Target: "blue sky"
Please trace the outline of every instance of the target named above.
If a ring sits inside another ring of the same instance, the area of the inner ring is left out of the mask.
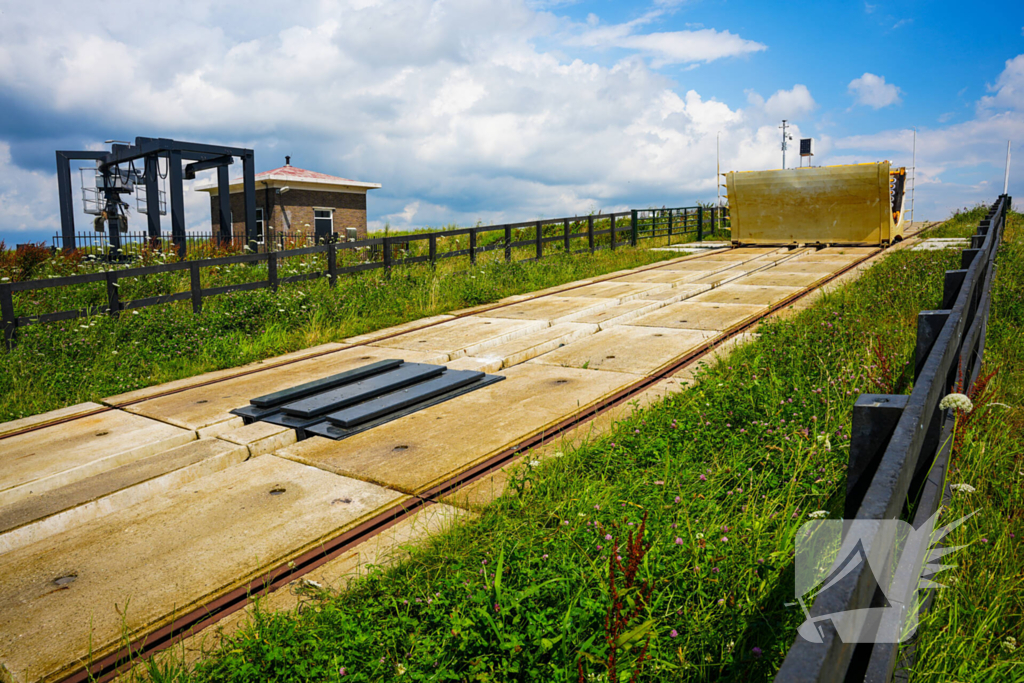
[[[917,218],[943,218],[956,207],[992,200],[1001,190],[1006,140],[1011,139],[1024,172],[1024,4],[1018,2],[768,3],[717,0],[618,2],[532,2],[521,0],[365,0],[280,3],[190,0],[164,3],[0,0],[0,238],[9,244],[50,239],[58,227],[54,149],[101,149],[103,140],[158,136],[254,147],[258,171],[277,167],[288,153],[296,166],[383,184],[368,197],[370,228],[493,222],[654,205],[686,205],[714,198],[716,139],[720,135],[723,171],[780,167],[778,120],[790,119],[797,135],[816,138],[816,165],[885,159],[910,166],[911,128],[918,127]],[[186,206],[189,230],[209,230],[207,196],[188,189]],[[1011,193],[1024,198],[1024,173],[1011,171]]]

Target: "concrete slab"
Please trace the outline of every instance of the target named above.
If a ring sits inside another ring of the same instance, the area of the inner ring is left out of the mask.
[[[389,337],[421,329],[439,323],[453,320],[456,316],[449,314],[441,314],[411,321],[379,330],[351,337],[343,340],[345,344],[368,344]]]
[[[502,359],[498,358],[480,358],[468,356],[463,356],[453,361],[449,361],[446,365],[449,369],[456,370],[468,370],[489,373],[493,373],[502,369]]]
[[[134,638],[169,623],[173,618],[255,578],[261,573],[327,541],[378,512],[402,503],[404,495],[272,456],[262,456],[198,480],[191,485],[106,516],[63,534],[57,547],[46,541],[22,547],[0,558],[0,660],[8,677],[16,681],[54,680],[66,674],[91,653],[92,658],[101,658],[122,644],[122,635]],[[63,586],[54,581],[68,576]]]
[[[270,358],[241,366],[210,372],[195,376],[163,383],[105,398],[102,403],[113,406],[122,406],[164,394],[168,392],[201,385],[244,374],[258,368],[270,368],[345,348],[345,344],[332,342]]]
[[[834,272],[842,268],[850,262],[846,261],[836,263],[825,261],[806,260],[802,258],[795,258],[777,266],[782,271],[794,273],[815,273],[826,274]]]
[[[735,280],[732,284],[742,285],[765,286],[806,287],[828,275],[825,273],[810,273],[788,272],[784,270],[784,265],[777,268],[772,268],[743,276]]]
[[[469,316],[375,343],[373,347],[440,353],[446,354],[452,360],[465,355],[467,347],[478,347],[485,344],[499,344],[517,337],[548,326],[546,321],[521,320],[476,316]]]
[[[769,305],[800,291],[802,287],[762,286],[742,285],[729,283],[694,297],[690,301],[697,303],[719,303],[761,305]]]
[[[250,454],[245,447],[214,439],[200,439],[95,475],[59,488],[26,498],[0,509],[0,554],[54,535],[183,485],[246,460]]]
[[[691,281],[702,276],[702,272],[693,270],[678,270],[654,269],[654,270],[638,273],[633,273],[619,277],[616,281],[626,282],[647,283],[665,283],[672,284]]]
[[[657,270],[676,271],[716,271],[731,267],[736,263],[724,262],[720,260],[710,260],[710,255],[697,260],[690,260],[667,264]],[[748,259],[753,257],[747,256],[744,260]]]
[[[532,300],[522,302],[492,311],[488,315],[494,318],[522,320],[543,321],[552,323],[561,322],[571,322],[588,314],[618,303],[618,299],[610,298],[564,296],[548,296]]]
[[[700,293],[711,289],[713,285],[707,284],[699,284],[691,282],[677,284],[673,289],[653,293],[642,298],[646,300],[660,301],[667,304],[687,299]]]
[[[278,451],[277,455],[348,476],[359,478],[405,492],[420,493],[487,459],[509,445],[548,428],[639,378],[628,374],[598,372],[525,363],[502,371],[506,380],[401,418],[341,441],[336,441],[315,437]]]
[[[170,395],[147,400],[125,408],[129,412],[150,417],[174,425],[198,430],[231,420],[238,420],[228,411],[247,405],[251,398],[267,394],[374,362],[391,358],[400,358],[410,362],[435,363],[443,364],[448,358],[447,354],[427,351],[421,352],[383,348],[375,346],[358,346],[319,357],[224,380],[208,386],[194,388]]]
[[[496,346],[487,345],[468,348],[466,352],[479,360],[489,363],[498,361],[499,365],[495,370],[506,368],[519,364],[539,355],[598,332],[599,327],[595,324],[574,323],[560,323],[533,332]],[[453,362],[449,362],[449,367],[454,367]]]
[[[847,255],[831,254],[823,254],[819,252],[809,252],[809,253],[801,255],[794,259],[793,262],[804,262],[831,263],[840,266],[845,265],[864,257],[860,255],[851,254]]]
[[[83,403],[31,416],[10,421],[0,424],[0,440],[6,435],[30,429],[36,429],[51,423],[76,417],[89,413],[106,409],[103,405],[91,402]],[[2,444],[0,444],[0,450],[2,450]]]
[[[682,301],[665,307],[629,323],[633,326],[665,327],[670,328],[712,331],[727,330],[764,312],[767,306],[759,305],[717,304]]]
[[[873,253],[879,251],[877,247],[830,247],[818,250],[815,253],[819,255],[853,255],[858,257],[862,257]]]
[[[671,360],[686,353],[706,340],[708,335],[700,331],[618,325],[575,343],[535,358],[530,363],[641,375],[647,375]]]
[[[649,293],[671,289],[671,283],[638,283],[616,280],[591,284],[572,291],[572,297],[593,297],[609,299],[615,299],[619,302],[624,302],[641,297]]]
[[[296,442],[297,438],[295,430],[290,428],[265,422],[254,422],[254,423],[220,434],[218,438],[234,444],[245,446],[251,457],[267,454]]]
[[[109,410],[30,432],[12,436],[0,442],[4,456],[4,466],[0,471],[0,507],[55,489],[159,452],[170,449],[197,438],[194,432],[117,410]]]
[[[611,326],[638,317],[665,305],[663,302],[646,299],[634,299],[601,310],[597,312],[578,319],[578,323],[589,323],[604,326]],[[673,290],[665,290],[665,293],[669,293]]]
[[[444,504],[433,504],[420,509],[412,515],[343,553],[338,557],[278,589],[255,599],[243,609],[229,615],[210,628],[191,636],[176,644],[168,652],[156,654],[156,662],[160,663],[164,657],[173,662],[190,664],[211,653],[223,643],[224,639],[250,623],[256,610],[263,614],[285,611],[302,610],[306,605],[313,606],[347,588],[352,580],[368,573],[372,567],[387,567],[407,558],[415,548],[423,545],[429,540],[477,517],[474,512]]]

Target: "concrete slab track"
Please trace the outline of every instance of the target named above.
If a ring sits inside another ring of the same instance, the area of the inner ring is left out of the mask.
[[[353,544],[373,533],[378,519],[387,527],[442,501],[463,508],[476,507],[496,489],[494,476],[482,468],[554,433],[579,441],[594,425],[627,415],[631,395],[648,402],[682,388],[690,379],[672,376],[686,359],[721,341],[745,324],[875,251],[749,248],[712,251],[566,285],[392,328],[251,365],[172,382],[0,426],[0,681],[57,681],[118,650],[125,634],[134,640],[180,623],[180,617],[224,596],[241,595],[230,610],[247,605],[242,586],[293,561],[326,567],[318,574],[338,581],[361,551]],[[298,442],[290,429],[259,423],[247,426],[229,412],[255,397],[387,358],[486,369],[508,379],[337,442],[317,437]],[[459,478],[480,477],[459,492],[443,488]],[[333,548],[329,566],[309,559],[323,548]],[[572,425],[600,409],[594,423]]]

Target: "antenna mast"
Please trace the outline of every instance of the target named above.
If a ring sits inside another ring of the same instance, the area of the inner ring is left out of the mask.
[[[780,127],[782,131],[782,142],[781,146],[782,154],[782,168],[786,169],[786,152],[788,147],[787,142],[793,139],[792,135],[788,134],[787,131],[788,127],[787,120],[783,119]]]

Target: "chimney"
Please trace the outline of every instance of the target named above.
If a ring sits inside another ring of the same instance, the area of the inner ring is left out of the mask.
[[[286,162],[285,165],[286,167],[290,166],[290,156],[286,155],[285,158]]]

